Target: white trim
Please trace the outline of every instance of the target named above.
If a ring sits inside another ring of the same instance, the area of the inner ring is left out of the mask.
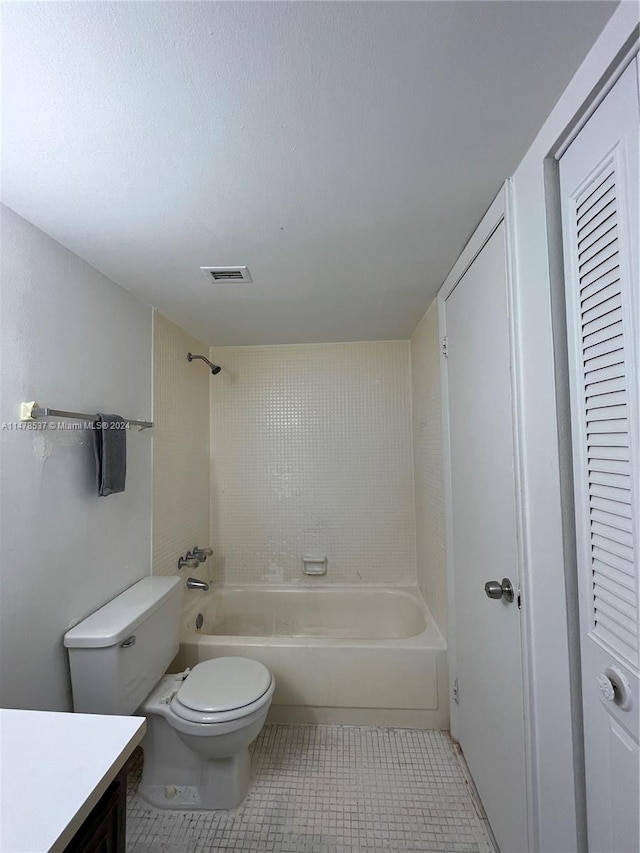
[[[455,593],[453,567],[452,483],[451,466],[449,406],[448,381],[446,359],[441,348],[440,361],[440,379],[442,434],[443,490],[444,494],[447,597],[447,634],[450,723],[450,731],[453,738],[457,740],[458,724],[458,707],[453,695],[453,688],[457,675],[456,620],[455,618]],[[439,339],[442,342],[446,335],[446,324],[444,284],[437,296]]]
[[[632,236],[637,230],[637,222],[632,221],[630,200],[636,183],[629,176],[629,130],[626,114],[618,129],[626,132],[608,134],[610,126],[602,116],[596,119],[600,128],[599,138],[587,155],[582,140],[582,154],[577,161],[572,161],[573,152],[569,152],[566,165],[560,162],[558,184],[563,194],[562,225],[564,276],[562,284],[566,301],[566,319],[562,330],[567,338],[567,359],[570,411],[562,420],[573,440],[571,464],[574,497],[573,522],[576,533],[576,564],[573,568],[579,596],[579,613],[576,617],[582,657],[582,677],[587,685],[594,676],[592,650],[599,647],[609,658],[618,659],[623,667],[637,676],[637,666],[619,656],[619,650],[608,646],[593,630],[593,590],[580,569],[591,568],[590,490],[588,473],[584,389],[584,346],[581,316],[580,279],[577,255],[576,205],[586,189],[609,164],[614,167],[614,183],[617,201],[618,254],[626,376],[627,408],[631,477],[632,519],[634,514],[634,473],[639,459],[633,437],[638,434],[638,409],[636,372],[638,329],[632,313],[637,288],[632,287],[637,278],[637,246],[634,252]],[[594,724],[587,701],[584,706],[585,727],[591,740],[586,742],[586,806],[599,799],[593,776],[593,767],[602,765],[602,755],[594,752]],[[630,74],[638,107],[638,64],[633,55],[630,62],[636,62],[636,68],[629,69],[629,62],[613,71],[611,80],[620,83],[621,70]],[[636,519],[632,534],[637,544],[640,527]],[[593,140],[595,128],[587,129],[587,140]],[[637,742],[637,727],[632,738]],[[605,89],[611,93],[612,85]],[[580,713],[584,713],[581,700]]]
[[[516,309],[523,399],[521,409],[524,491],[528,509],[526,518],[526,560],[531,569],[527,576],[531,586],[529,656],[531,671],[531,722],[532,772],[536,851],[582,850],[585,832],[576,798],[576,784],[582,770],[574,764],[576,755],[564,745],[556,754],[556,745],[563,737],[565,745],[572,741],[572,709],[570,689],[567,605],[561,568],[564,564],[564,519],[560,510],[561,486],[547,463],[541,470],[541,461],[557,457],[559,442],[555,368],[549,373],[549,355],[545,352],[547,339],[553,341],[551,295],[555,282],[551,280],[549,240],[547,230],[548,211],[542,209],[549,199],[544,184],[544,164],[568,137],[567,131],[577,134],[585,102],[597,106],[599,94],[605,95],[631,61],[638,46],[628,48],[630,37],[637,37],[637,10],[633,13],[636,21],[629,21],[631,9],[624,3],[581,67],[515,173],[517,220],[518,303]],[[575,830],[570,830],[569,791],[574,795]]]
[[[450,728],[452,736],[456,739],[458,728],[458,718],[457,705],[452,696],[454,682],[457,677],[456,621],[455,606],[454,561],[453,535],[450,432],[447,359],[441,354],[440,369],[443,452],[443,468],[447,581],[448,662],[450,709]],[[447,336],[445,301],[460,281],[486,243],[505,217],[505,191],[504,186],[495,198],[458,258],[437,294],[439,333],[440,342]]]
[[[545,164],[573,134],[577,134],[586,107],[604,95],[609,78],[624,70],[637,46],[638,4],[622,2],[537,135],[514,174],[504,212],[510,268],[509,275],[513,308],[514,380],[516,384],[517,464],[522,515],[523,651],[525,671],[528,778],[532,783],[528,792],[531,849],[545,853],[570,853],[583,847],[576,812],[573,756],[566,602],[563,579],[564,551],[559,470],[552,462],[558,458],[558,419],[551,297],[550,249],[547,230],[548,200],[545,184]],[[450,678],[456,673],[455,616],[452,600],[451,488],[448,437],[446,359],[441,360],[448,588]],[[446,334],[444,302],[499,222],[499,197],[493,203],[448,276],[437,297],[441,338]],[[456,705],[451,703],[451,731],[455,737],[457,722]]]
[[[156,432],[154,429],[151,439],[151,483],[150,492],[151,496],[149,526],[150,530],[149,547],[149,575],[155,575],[154,556],[154,517],[155,495],[154,484],[155,486],[155,455],[156,457],[155,436]],[[151,369],[151,420],[155,423],[156,408],[155,387],[155,380],[157,367],[155,355],[156,354],[157,318],[159,311],[157,307],[152,306],[151,317],[151,351],[150,355]]]
[[[527,831],[530,850],[538,850],[536,826],[537,804],[535,796],[535,751],[533,742],[534,730],[532,723],[533,708],[531,674],[530,666],[532,625],[529,590],[529,567],[527,561],[526,530],[525,520],[527,512],[526,496],[523,485],[524,475],[524,465],[522,449],[522,414],[519,340],[516,321],[518,292],[516,272],[513,185],[510,178],[505,184],[505,240],[511,365],[511,393],[514,464],[518,577],[521,599],[521,616],[520,623],[523,690],[523,705],[525,746],[525,774],[527,805]]]
[[[524,494],[522,488],[522,455],[520,451],[520,404],[517,338],[514,307],[516,299],[513,235],[512,192],[511,182],[507,181],[498,194],[471,237],[438,293],[439,332],[441,339],[446,335],[446,301],[499,225],[505,221],[505,253],[509,333],[512,421],[513,427],[517,562],[516,570],[519,590],[522,596],[522,607],[520,623],[522,656],[523,706],[525,737],[525,779],[527,795],[527,830],[530,849],[534,849],[535,825],[534,780],[532,776],[532,760],[534,753],[532,746],[531,701],[529,686],[529,642],[530,620],[527,605],[527,576],[525,558]],[[450,690],[457,676],[457,665],[452,500],[450,431],[447,359],[441,356],[441,381],[446,542],[447,564],[449,673]],[[457,737],[458,715],[456,703],[451,702],[451,736]]]
[[[629,65],[638,54],[640,47],[637,40],[637,32],[635,33],[633,42],[626,52],[622,54],[619,61],[611,72],[605,79],[604,83],[588,102],[586,107],[576,120],[568,125],[567,132],[554,154],[555,159],[559,160],[575,139]]]
[[[473,262],[487,241],[505,216],[506,192],[504,185],[500,190],[460,254],[437,294],[438,304],[449,296]]]

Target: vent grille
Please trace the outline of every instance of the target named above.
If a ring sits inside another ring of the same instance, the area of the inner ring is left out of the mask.
[[[625,365],[625,331],[623,327],[623,286],[620,263],[615,162],[613,158],[577,199],[575,229],[580,297],[580,319],[583,373],[584,424],[587,447],[587,467],[592,589],[592,630],[601,641],[632,664],[638,663],[638,604],[632,520],[632,496],[628,383]]]
[[[204,266],[199,268],[208,278],[218,283],[251,283],[253,280],[247,266]]]

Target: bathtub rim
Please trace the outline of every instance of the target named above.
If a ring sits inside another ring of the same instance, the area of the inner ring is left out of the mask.
[[[433,673],[424,686],[429,692],[435,690],[438,699],[429,706],[415,707],[389,704],[376,696],[376,702],[363,704],[353,701],[331,702],[314,700],[310,694],[307,701],[291,701],[286,696],[280,697],[271,705],[267,722],[281,724],[341,725],[354,726],[386,726],[425,730],[449,728],[449,689],[447,644],[428,607],[419,587],[402,585],[400,589],[416,598],[425,612],[426,629],[412,638],[372,640],[312,637],[274,637],[201,634],[193,628],[187,633],[184,629],[189,613],[191,625],[195,625],[195,615],[202,598],[195,595],[193,604],[186,595],[187,606],[184,610],[179,650],[171,671],[181,671],[218,655],[236,654],[260,660],[273,670],[277,681],[283,665],[288,677],[298,672],[306,650],[333,655],[350,649],[357,655],[395,654],[411,656],[412,663],[422,671],[425,654],[429,660],[428,666]],[[264,589],[265,585],[250,584],[223,587],[240,591],[250,588]],[[423,683],[421,674],[415,683]],[[278,661],[281,653],[284,657],[282,664]],[[399,590],[386,585],[384,589]],[[361,585],[339,585],[352,587]]]
[[[191,591],[184,591],[180,631],[180,643],[207,641],[213,645],[237,644],[241,646],[254,646],[258,644],[287,647],[300,645],[311,646],[351,646],[376,648],[389,646],[410,648],[421,647],[438,650],[447,650],[448,644],[429,608],[419,585],[363,584],[327,584],[302,583],[298,584],[234,584],[212,585],[208,592],[197,591],[192,603],[189,599]],[[195,616],[200,609],[203,595],[208,597],[220,590],[231,592],[300,592],[314,589],[332,590],[331,592],[373,590],[403,595],[413,599],[419,606],[425,621],[424,630],[410,637],[396,638],[359,638],[292,635],[266,636],[262,634],[247,635],[210,634],[187,628],[189,620],[195,621]]]

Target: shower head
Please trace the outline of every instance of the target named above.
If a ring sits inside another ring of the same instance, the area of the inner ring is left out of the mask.
[[[204,356],[200,355],[195,355],[189,352],[187,356],[188,361],[191,362],[196,359],[204,361],[210,368],[213,375],[217,374],[221,371],[221,367],[218,365],[214,365],[209,359]]]

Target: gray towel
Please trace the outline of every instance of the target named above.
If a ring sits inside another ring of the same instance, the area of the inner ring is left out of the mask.
[[[94,445],[97,468],[98,494],[104,496],[124,491],[126,475],[126,421],[118,415],[97,413],[94,428]]]

